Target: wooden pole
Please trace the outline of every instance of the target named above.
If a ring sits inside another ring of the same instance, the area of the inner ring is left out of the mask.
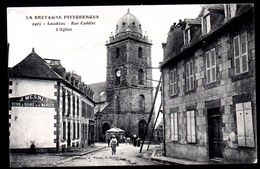
[[[149,150],[149,147],[153,137],[153,135],[155,128],[159,115],[161,111],[162,103],[161,103],[159,108],[155,122],[153,127],[151,136],[148,144],[147,151]]]
[[[155,97],[153,101],[153,102],[150,114],[146,128],[144,138],[142,141],[142,144],[140,150],[140,154],[142,152],[143,144],[144,144],[145,136],[146,136],[148,131],[149,125],[153,112],[155,104],[159,89],[161,81],[162,76],[160,76],[160,79],[156,90]]]

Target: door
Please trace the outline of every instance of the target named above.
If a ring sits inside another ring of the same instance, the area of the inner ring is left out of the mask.
[[[208,130],[209,148],[209,156],[211,159],[214,158],[222,158],[222,133],[221,122],[221,118],[219,108],[216,108],[212,109],[208,109]]]

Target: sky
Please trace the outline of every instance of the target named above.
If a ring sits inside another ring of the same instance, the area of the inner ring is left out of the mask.
[[[36,53],[42,58],[57,59],[61,60],[61,64],[65,67],[67,71],[73,71],[82,77],[82,81],[88,84],[106,81],[106,62],[107,52],[105,44],[111,34],[115,35],[116,24],[120,18],[130,10],[130,13],[137,17],[142,26],[142,30],[152,42],[152,49],[151,54],[153,67],[158,67],[163,58],[162,43],[166,42],[168,32],[171,26],[174,22],[178,23],[179,19],[194,18],[198,16],[202,6],[197,4],[195,5],[146,5],[124,6],[93,6],[71,7],[31,7],[7,8],[7,38],[9,45],[9,50],[8,67],[12,67],[18,63],[31,53],[33,47]],[[98,16],[98,19],[64,19],[65,16],[86,15]],[[159,69],[153,69],[153,79],[159,80],[160,74]],[[61,19],[38,19],[42,16],[46,16],[61,17]],[[47,25],[47,22],[65,22],[66,25]],[[68,28],[72,31],[56,31],[57,28]],[[95,24],[80,25],[80,21],[91,22]],[[79,25],[71,25],[71,22],[79,22]],[[153,86],[158,84],[154,81]],[[39,25],[33,25],[33,23]]]

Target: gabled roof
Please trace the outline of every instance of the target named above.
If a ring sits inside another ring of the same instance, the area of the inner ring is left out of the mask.
[[[61,78],[57,73],[53,71],[50,67],[39,55],[34,52],[34,48],[33,50],[29,55],[16,65],[10,69],[9,74],[10,77],[25,77],[29,78],[48,79],[52,79],[54,80],[61,79]]]

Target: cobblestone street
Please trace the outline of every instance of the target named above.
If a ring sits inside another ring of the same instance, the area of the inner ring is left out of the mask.
[[[111,154],[111,147],[107,147],[107,143],[95,143],[95,146],[87,148],[77,152],[70,152],[58,154],[52,153],[27,154],[25,153],[10,153],[10,167],[43,167],[66,166],[111,166],[142,165],[158,165],[161,163],[151,161],[150,158],[154,150],[160,148],[160,145],[150,145],[149,151],[147,151],[147,146],[148,145],[144,144],[142,153],[139,153],[141,147],[134,147],[134,145],[122,143],[117,148],[116,156]]]
[[[159,146],[160,147],[159,145],[151,145],[149,151],[145,150],[147,149],[147,145],[143,145],[143,152],[139,154],[140,147],[134,147],[133,145],[125,144],[120,144],[117,148],[117,150],[116,155],[112,155],[111,152],[111,148],[107,147],[99,151],[91,153],[91,154],[84,155],[78,158],[69,161],[63,164],[59,165],[60,166],[116,166],[137,165],[160,165],[160,163],[154,162],[149,159],[152,154],[153,150]]]

